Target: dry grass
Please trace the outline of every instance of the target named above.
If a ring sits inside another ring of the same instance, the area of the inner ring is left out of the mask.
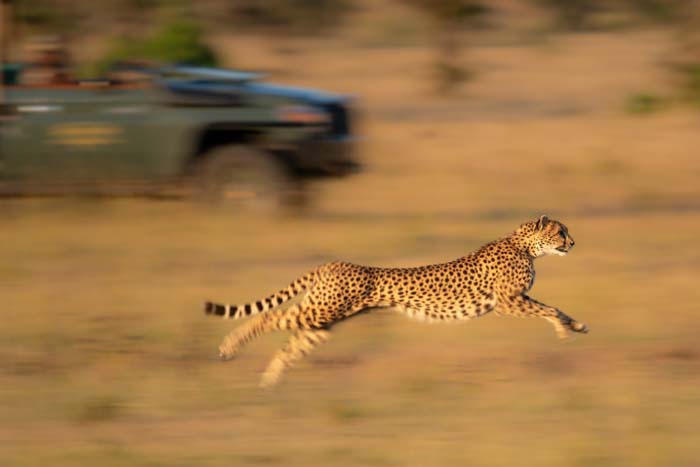
[[[304,76],[289,72],[289,81],[358,92],[363,113],[361,150],[368,170],[352,179],[320,185],[316,209],[304,216],[267,218],[185,203],[126,200],[27,200],[2,202],[4,228],[0,230],[0,294],[4,309],[0,354],[0,458],[2,465],[198,465],[388,465],[697,466],[697,421],[700,417],[700,350],[697,318],[700,221],[697,115],[679,109],[644,118],[625,117],[619,109],[635,78],[652,76],[658,41],[641,56],[619,52],[634,49],[638,36],[583,36],[544,47],[484,46],[473,53],[494,66],[470,87],[470,94],[449,102],[430,97],[418,65],[430,52],[421,48],[345,48],[305,44],[285,63],[275,51],[259,44],[250,67],[282,63],[290,70],[304,62]],[[566,222],[578,245],[569,257],[540,259],[533,296],[560,307],[591,327],[591,334],[560,344],[546,322],[489,317],[460,326],[423,325],[392,315],[367,315],[339,326],[333,340],[293,371],[277,391],[261,393],[256,387],[259,372],[283,336],[271,336],[254,343],[238,360],[224,364],[216,359],[216,346],[234,323],[204,318],[199,309],[204,298],[243,301],[270,292],[319,262],[337,258],[378,265],[409,265],[448,260],[467,252],[543,212]],[[567,63],[586,78],[548,80],[544,69]],[[541,73],[544,78],[503,81],[513,71]],[[362,73],[370,62],[377,74]],[[239,58],[247,48],[232,51]]]

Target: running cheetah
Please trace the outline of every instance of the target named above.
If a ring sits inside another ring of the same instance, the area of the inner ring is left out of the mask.
[[[370,308],[392,307],[414,318],[430,321],[462,321],[482,316],[492,311],[505,315],[542,317],[553,325],[560,338],[566,338],[570,331],[587,333],[588,327],[555,308],[534,300],[526,294],[531,288],[535,277],[533,259],[546,255],[565,255],[575,244],[564,224],[542,215],[538,220],[525,223],[508,236],[487,244],[475,252],[447,263],[411,268],[382,268],[361,266],[345,262],[334,262],[322,265],[292,283],[286,288],[262,300],[242,305],[226,305],[206,302],[205,312],[229,319],[252,318],[227,336],[219,348],[221,359],[232,359],[247,342],[269,331],[288,330],[293,334],[284,347],[278,351],[262,375],[261,386],[268,387],[277,383],[285,370],[329,338],[329,329],[335,324]],[[304,292],[300,303],[283,310],[274,308]]]

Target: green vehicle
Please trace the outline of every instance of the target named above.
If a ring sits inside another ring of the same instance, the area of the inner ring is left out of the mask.
[[[0,89],[0,194],[72,192],[181,193],[199,193],[236,198],[274,198],[304,186],[304,181],[315,177],[347,175],[359,168],[354,159],[347,97],[325,92],[262,83],[260,74],[209,68],[178,66],[155,68],[127,65],[116,68],[111,79],[37,84],[22,84],[22,67],[6,64],[3,68],[3,85]]]

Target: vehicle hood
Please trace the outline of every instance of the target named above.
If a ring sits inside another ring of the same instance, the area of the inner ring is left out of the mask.
[[[291,99],[313,105],[326,105],[341,102],[348,100],[348,96],[311,89],[285,86],[255,82],[247,82],[241,83],[206,80],[166,80],[162,82],[163,87],[174,93],[179,94],[225,100],[240,94],[278,97]]]
[[[313,104],[328,104],[347,100],[348,96],[311,89],[296,87],[283,86],[264,83],[249,83],[245,85],[246,90],[250,92],[265,95],[270,95],[300,100]]]

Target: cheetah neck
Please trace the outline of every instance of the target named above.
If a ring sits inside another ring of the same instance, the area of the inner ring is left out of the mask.
[[[539,256],[532,253],[530,242],[529,239],[525,236],[514,233],[509,236],[502,239],[511,243],[517,250],[528,256],[532,261]]]

